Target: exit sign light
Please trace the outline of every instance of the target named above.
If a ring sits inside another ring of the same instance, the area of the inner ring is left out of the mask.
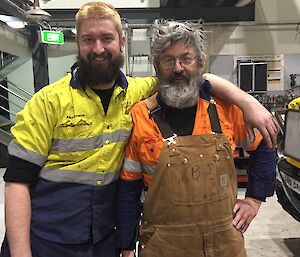
[[[64,36],[62,32],[56,31],[48,31],[44,30],[40,32],[40,42],[47,44],[63,44],[64,42]]]

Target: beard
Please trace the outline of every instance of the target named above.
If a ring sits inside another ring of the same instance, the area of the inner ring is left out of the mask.
[[[164,103],[169,106],[174,108],[181,109],[187,108],[196,105],[199,94],[200,89],[203,81],[201,73],[197,73],[194,77],[190,78],[183,73],[181,74],[175,74],[170,77],[166,78],[162,78],[158,75],[159,80],[160,84],[159,83],[161,97]],[[180,83],[176,83],[176,79],[180,81]]]
[[[81,80],[86,84],[92,87],[99,84],[105,84],[114,81],[119,74],[119,69],[123,66],[124,62],[124,56],[120,53],[117,57],[113,58],[110,52],[104,51],[101,55],[97,55],[93,53],[87,55],[87,60],[81,57],[79,52],[78,58],[79,68],[79,75]],[[98,59],[105,63],[95,63],[92,61],[97,61]]]

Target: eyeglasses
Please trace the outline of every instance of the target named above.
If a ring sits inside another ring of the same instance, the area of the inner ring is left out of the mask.
[[[166,58],[161,60],[160,64],[163,68],[168,69],[173,69],[175,66],[177,59],[179,63],[182,67],[183,67],[191,65],[195,62],[196,56],[181,56],[183,57],[175,58]]]

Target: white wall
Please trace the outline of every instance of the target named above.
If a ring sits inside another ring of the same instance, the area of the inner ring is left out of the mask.
[[[11,29],[5,25],[0,23],[0,50],[5,52],[19,56],[31,56],[31,51],[29,47],[29,42],[25,36],[16,32],[16,31]]]
[[[63,57],[49,58],[48,62],[49,74],[49,79],[50,83],[52,83],[58,80],[67,74],[67,72],[70,72],[71,67],[76,61],[77,55],[70,55]]]
[[[34,93],[33,80],[32,61],[30,58],[29,60],[9,74],[7,77],[8,81],[10,81],[15,85],[23,89],[32,94]],[[10,101],[9,104],[9,108],[11,112],[15,114],[20,111],[20,107],[24,106],[25,102],[21,100],[17,97],[9,93],[8,97]],[[9,89],[21,96],[22,98],[27,99],[30,97],[19,90],[18,90],[13,86],[9,84],[8,85],[8,89]],[[10,119],[15,122],[15,116],[11,114]],[[19,107],[18,107],[11,103],[14,103],[18,105]]]
[[[252,25],[250,24],[242,26],[205,26],[205,30],[207,31],[208,53],[210,55],[252,55],[287,54],[300,53],[300,27],[296,30],[298,24],[300,20],[300,0],[256,0],[256,16],[255,20],[258,25]]]

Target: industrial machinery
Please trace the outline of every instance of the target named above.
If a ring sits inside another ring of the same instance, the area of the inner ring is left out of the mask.
[[[284,114],[278,112],[274,113],[281,126],[281,132],[279,136],[279,143],[278,152],[279,158],[277,163],[276,186],[276,190],[278,201],[282,206],[284,210],[288,212],[295,219],[300,222],[300,129],[300,97],[293,99],[288,105],[288,108]]]

